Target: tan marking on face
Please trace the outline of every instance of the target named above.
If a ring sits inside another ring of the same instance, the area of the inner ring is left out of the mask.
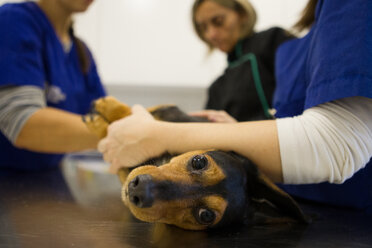
[[[118,172],[119,179],[122,184],[126,184],[125,183],[128,177],[129,173],[129,169],[127,168],[121,168]]]
[[[195,199],[190,199],[176,200],[164,202],[157,202],[150,208],[137,208],[132,205],[128,205],[133,215],[140,220],[147,222],[156,222],[168,224],[175,225],[182,228],[192,230],[202,230],[208,228],[208,226],[213,226],[220,222],[222,218],[227,206],[227,202],[220,196],[216,195],[211,195],[198,200],[204,203],[202,206],[211,210],[215,213],[216,217],[215,221],[209,225],[199,223],[196,219],[193,213],[197,207]]]
[[[129,182],[133,180],[136,176],[146,174],[151,175],[154,181],[171,181],[182,186],[182,184],[189,186],[195,185],[205,187],[217,184],[225,178],[225,174],[217,165],[210,156],[206,155],[206,151],[194,151],[175,157],[169,163],[159,167],[153,166],[142,166],[135,169],[129,174],[127,179],[123,186],[122,193],[123,201],[129,208],[135,217],[143,221],[150,222],[158,222],[176,225],[185,229],[200,230],[208,227],[199,223],[195,218],[192,211],[202,203],[206,207],[214,211],[216,215],[216,219],[213,225],[220,221],[226,208],[227,203],[221,196],[215,195],[204,196],[200,199],[196,199],[192,197],[188,197],[185,199],[181,199],[166,201],[162,201],[155,199],[153,205],[147,208],[138,208],[130,202],[126,193]],[[197,155],[204,155],[208,160],[208,164],[205,169],[196,173],[189,170],[189,160]]]
[[[208,151],[204,150],[199,150],[186,153],[176,157],[172,158],[169,163],[158,167],[154,166],[142,166],[135,169],[129,174],[127,180],[126,185],[137,176],[143,174],[149,174],[155,179],[159,181],[163,181],[167,180],[175,182],[180,184],[184,184],[191,185],[197,183],[201,184],[204,186],[209,186],[214,185],[221,181],[226,177],[223,171],[215,162],[211,157],[205,154]],[[190,171],[188,166],[190,159],[197,155],[204,155],[208,160],[208,164],[206,168],[200,171]]]

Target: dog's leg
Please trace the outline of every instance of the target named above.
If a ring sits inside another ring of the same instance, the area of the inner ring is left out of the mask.
[[[282,212],[296,220],[303,223],[308,223],[312,220],[303,213],[300,207],[294,199],[288,194],[282,190],[263,174],[259,173],[257,182],[252,192],[253,198],[259,199],[263,199],[267,200],[273,204]],[[275,223],[280,223],[287,222],[286,218],[274,218],[272,221]]]

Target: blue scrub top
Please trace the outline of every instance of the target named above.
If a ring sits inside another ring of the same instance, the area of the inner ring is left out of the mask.
[[[274,97],[274,106],[277,111],[276,118],[300,115],[304,110],[323,103],[347,97],[360,96],[372,98],[372,1],[362,0],[319,0],[316,11],[316,21],[309,33],[304,38],[288,41],[279,47],[276,58],[276,69],[277,87]],[[365,168],[356,173],[353,177],[342,184],[332,184],[326,183],[306,185],[287,185],[281,186],[289,193],[299,197],[335,205],[367,210],[372,214],[372,161],[370,161]]]
[[[93,100],[105,95],[104,89],[102,85],[91,53],[87,49],[91,62],[88,74],[83,74],[80,66],[75,42],[67,53],[65,51],[51,24],[42,10],[33,2],[6,4],[0,7],[0,86],[9,85],[32,85],[44,89],[48,106],[80,114],[86,114]],[[63,154],[45,154],[32,152],[15,148],[0,132],[0,168],[7,168],[30,170],[38,170],[58,166]]]

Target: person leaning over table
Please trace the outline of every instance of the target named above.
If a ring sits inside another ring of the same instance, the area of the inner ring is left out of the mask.
[[[194,113],[192,115],[202,116],[207,118],[212,121],[241,121],[265,119],[270,118],[269,109],[271,105],[275,84],[274,65],[276,48],[283,42],[293,38],[288,32],[278,27],[271,28],[267,30],[259,32],[254,31],[257,17],[254,9],[250,2],[246,0],[195,0],[192,10],[192,20],[194,28],[199,38],[209,47],[210,51],[217,49],[227,54],[227,59],[228,65],[221,76],[216,79],[208,89],[208,99],[205,107],[207,110]]]
[[[298,25],[300,27],[310,27],[309,31],[304,37],[286,42],[278,48],[276,56],[276,72],[277,86],[274,96],[274,106],[277,111],[275,120],[254,121],[235,123],[173,123],[156,121],[144,108],[138,105],[134,106],[132,116],[114,122],[109,128],[107,137],[99,142],[98,148],[104,155],[104,159],[111,164],[110,171],[115,172],[121,167],[131,167],[166,151],[177,154],[193,150],[213,148],[234,151],[245,156],[255,163],[260,170],[276,182],[284,182],[283,188],[292,195],[320,202],[363,210],[372,213],[372,79],[372,1],[358,0],[310,0]]]
[[[92,100],[105,95],[92,55],[84,43],[74,35],[72,25],[72,14],[84,12],[92,2],[84,0],[40,0],[36,2],[30,1],[19,3],[8,3],[0,7],[0,138],[0,169],[40,170],[58,166],[64,153],[96,148],[99,139],[89,132],[82,120],[81,116],[89,110]]]

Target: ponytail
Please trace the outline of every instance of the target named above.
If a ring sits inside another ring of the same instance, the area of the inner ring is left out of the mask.
[[[74,34],[73,26],[71,25],[69,29],[70,36],[71,36],[74,43],[75,43],[78,55],[79,60],[80,68],[83,74],[86,75],[91,65],[91,61],[89,56],[87,48],[83,41],[76,37]]]

